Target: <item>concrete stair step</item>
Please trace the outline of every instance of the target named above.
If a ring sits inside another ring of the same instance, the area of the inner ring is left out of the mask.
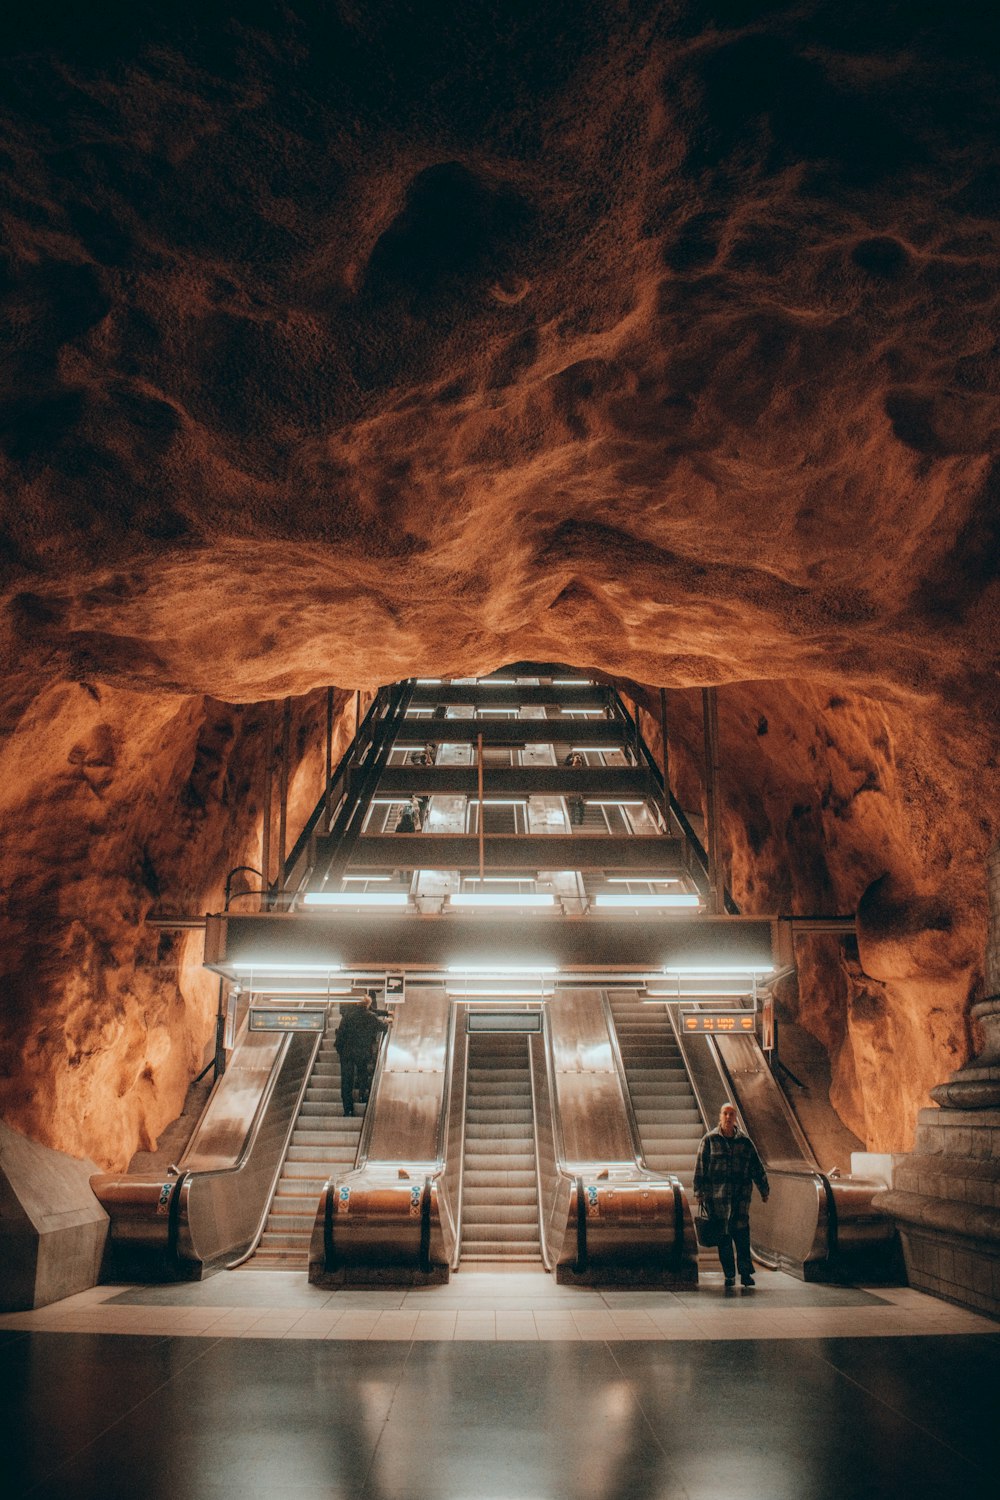
[[[265,1250],[303,1250],[308,1253],[311,1230],[311,1225],[309,1230],[298,1234],[287,1231],[278,1232],[265,1229],[261,1239],[261,1247]]]
[[[266,1232],[271,1232],[285,1234],[294,1233],[307,1235],[311,1234],[315,1219],[315,1212],[299,1214],[274,1213],[273,1208],[267,1220]]]
[[[492,1207],[499,1204],[505,1206],[528,1205],[537,1213],[537,1189],[535,1183],[520,1186],[504,1185],[500,1191],[493,1184],[481,1186],[463,1186],[463,1215],[471,1208]]]
[[[530,1168],[518,1169],[497,1166],[485,1169],[473,1167],[466,1161],[463,1177],[463,1192],[484,1189],[500,1192],[514,1191],[525,1189],[536,1190],[537,1179],[533,1160]]]
[[[278,1190],[272,1200],[270,1215],[315,1215],[322,1191],[323,1183],[315,1194],[282,1192],[282,1184],[279,1184]]]
[[[466,1203],[462,1209],[462,1225],[468,1227],[470,1234],[476,1226],[484,1226],[496,1235],[513,1226],[524,1236],[537,1232],[538,1216],[538,1206],[533,1203]]]
[[[502,1241],[462,1241],[461,1260],[469,1262],[479,1260],[514,1260],[537,1261],[541,1259],[539,1242],[535,1240],[527,1240],[506,1242]]]

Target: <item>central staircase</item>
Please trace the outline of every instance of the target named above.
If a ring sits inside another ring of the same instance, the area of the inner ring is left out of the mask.
[[[461,1228],[461,1264],[499,1260],[541,1262],[533,1113],[527,1037],[486,1032],[469,1037]]]

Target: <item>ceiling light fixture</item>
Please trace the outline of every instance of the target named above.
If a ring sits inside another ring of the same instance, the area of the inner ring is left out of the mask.
[[[727,963],[703,964],[670,964],[665,966],[663,972],[671,976],[692,977],[722,975],[746,975],[750,976],[773,973],[775,966],[771,963],[748,962],[739,964]]]
[[[701,906],[701,898],[695,893],[633,894],[603,893],[595,896],[592,904],[599,907],[655,909],[678,908],[696,908]]]
[[[304,906],[347,907],[361,906],[376,907],[399,907],[408,905],[409,895],[405,892],[343,892],[310,892],[305,894],[301,901]]]
[[[554,897],[551,893],[511,894],[495,894],[483,892],[463,892],[450,895],[447,899],[451,907],[518,907],[549,908],[554,907]]]

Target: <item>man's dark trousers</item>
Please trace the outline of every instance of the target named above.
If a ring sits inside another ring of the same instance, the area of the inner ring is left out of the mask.
[[[741,1228],[729,1227],[729,1233],[719,1242],[718,1251],[720,1261],[725,1277],[730,1280],[734,1280],[738,1269],[741,1278],[751,1277],[753,1273],[750,1245],[750,1232],[749,1225]]]
[[[346,1116],[354,1112],[354,1093],[356,1080],[360,1072],[362,1083],[364,1076],[364,1058],[354,1053],[346,1051],[340,1055],[341,1077],[341,1093],[343,1109]]]

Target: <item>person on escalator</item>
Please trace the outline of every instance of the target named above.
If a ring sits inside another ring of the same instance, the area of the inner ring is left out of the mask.
[[[334,1039],[334,1045],[339,1055],[341,1072],[341,1092],[344,1116],[354,1116],[354,1095],[356,1083],[360,1086],[361,1098],[366,1101],[370,1087],[374,1045],[388,1029],[391,1018],[378,1015],[375,1010],[375,991],[369,991],[364,1002],[345,1006]]]
[[[721,1222],[723,1231],[717,1247],[727,1289],[735,1285],[737,1268],[744,1288],[754,1288],[754,1282],[750,1246],[749,1209],[753,1186],[757,1187],[763,1202],[768,1202],[769,1186],[765,1169],[753,1142],[739,1127],[736,1108],[728,1101],[721,1106],[718,1126],[703,1137],[699,1147],[693,1185],[698,1205],[706,1209],[709,1217]]]

